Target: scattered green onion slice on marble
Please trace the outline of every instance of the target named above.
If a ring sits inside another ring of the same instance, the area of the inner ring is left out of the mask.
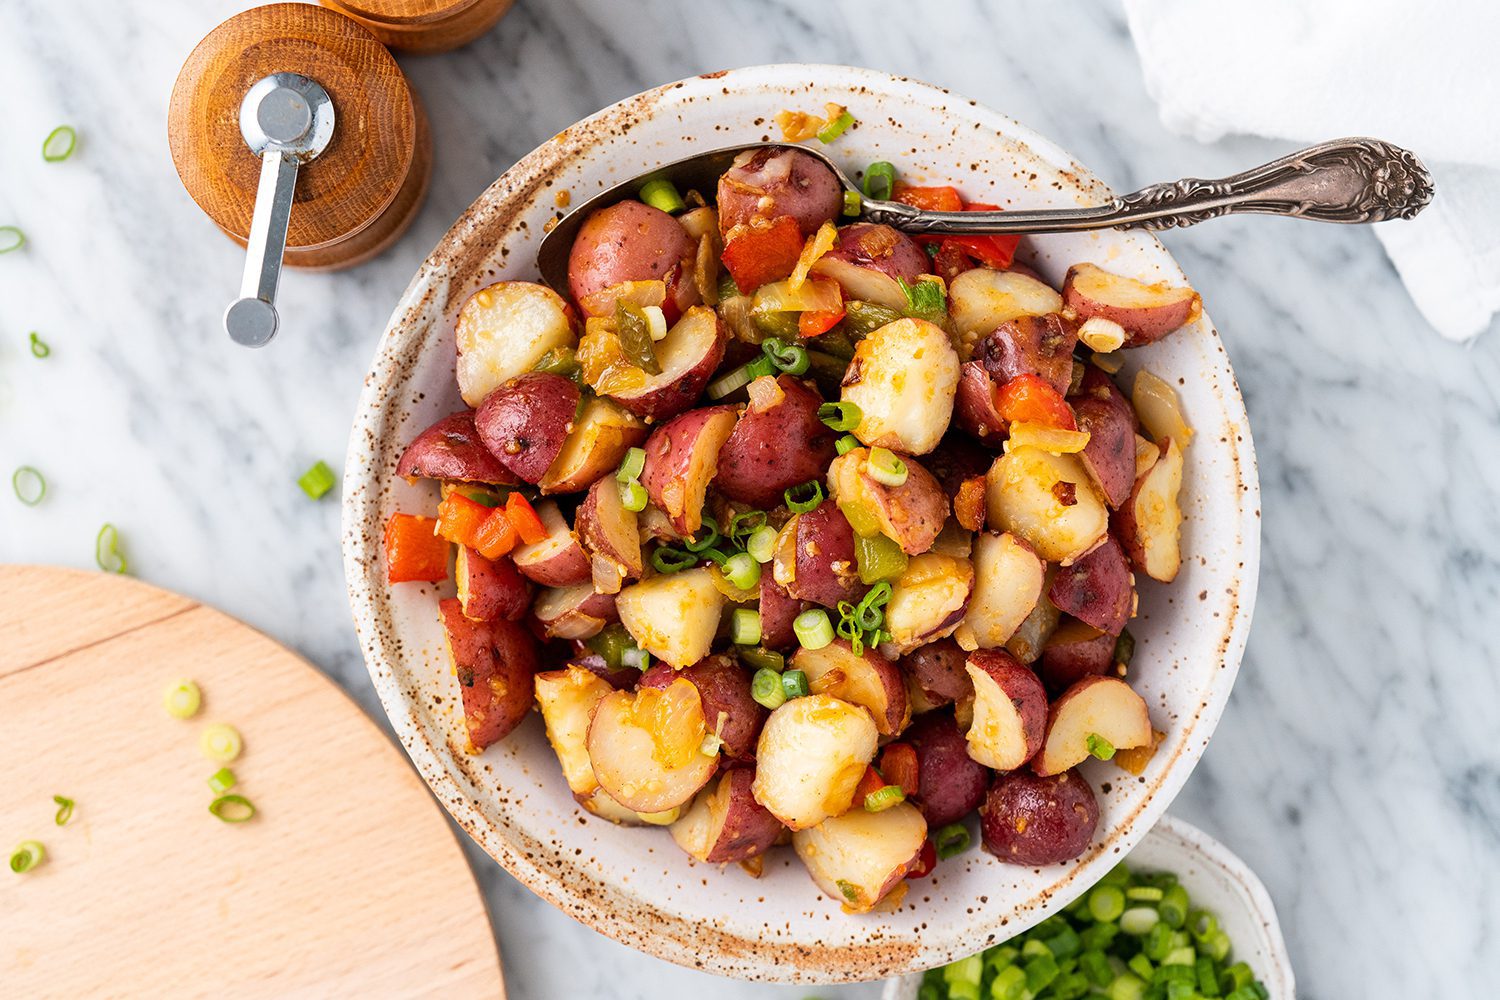
[[[209,806],[209,811],[217,818],[226,823],[241,823],[246,822],[255,816],[256,810],[253,804],[244,796],[236,794],[224,794],[214,799]]]
[[[63,124],[56,127],[47,135],[42,147],[42,156],[45,162],[60,162],[69,158],[75,150],[77,138],[76,130],[70,125]]]
[[[51,355],[50,345],[43,341],[35,331],[29,332],[29,344],[30,350],[33,356],[39,359],[44,359]]]
[[[59,807],[55,817],[55,825],[64,827],[71,818],[75,807],[75,801],[62,795],[53,795],[53,801]]]
[[[44,499],[47,491],[47,484],[43,475],[32,466],[21,466],[16,469],[12,478],[13,489],[18,499],[27,506],[36,506]]]
[[[304,473],[296,482],[310,499],[317,500],[324,496],[332,489],[336,482],[336,478],[331,468],[324,461],[319,460]]]
[[[113,524],[106,522],[100,529],[96,537],[96,548],[95,552],[96,562],[102,571],[124,575],[128,569],[128,562],[119,549],[119,533]]]
[[[0,226],[0,254],[18,250],[25,245],[27,241],[25,233],[15,225]]]
[[[21,843],[10,856],[9,863],[11,871],[18,874],[23,874],[33,869],[45,859],[45,848],[39,841],[29,840]]]
[[[201,692],[194,680],[182,679],[174,682],[167,687],[164,696],[164,704],[168,714],[179,719],[189,719],[197,713],[201,704]]]
[[[236,759],[242,751],[243,747],[241,736],[234,727],[224,723],[215,723],[206,727],[200,737],[200,749],[206,757],[213,761],[226,764]]]

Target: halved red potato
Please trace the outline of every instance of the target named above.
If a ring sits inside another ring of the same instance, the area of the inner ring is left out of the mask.
[[[839,228],[837,242],[832,250],[820,257],[812,266],[812,274],[835,280],[842,288],[845,299],[872,302],[903,313],[909,303],[900,281],[911,285],[930,270],[929,259],[920,246],[909,236],[883,224],[856,223]]]
[[[974,685],[973,716],[966,735],[969,755],[982,764],[1000,771],[1014,770],[1030,760],[1042,746],[1047,724],[1047,695],[1041,682],[1034,672],[1003,650],[977,650],[968,657],[967,671]]]
[[[898,657],[928,642],[945,637],[953,632],[964,618],[975,584],[975,569],[968,559],[930,552],[911,557],[906,568],[894,583],[884,614],[884,630],[891,634],[890,643],[881,645],[883,651]]]
[[[535,674],[535,698],[544,722],[547,737],[557,756],[566,782],[577,799],[584,800],[599,787],[587,752],[587,733],[595,706],[615,689],[605,681],[581,666],[569,666],[564,669]]]
[[[456,550],[454,576],[458,598],[465,616],[475,620],[485,621],[500,618],[515,621],[524,617],[531,606],[531,586],[510,560],[489,560],[466,546],[458,545]]]
[[[761,645],[774,650],[786,648],[795,643],[794,619],[806,608],[802,601],[789,596],[783,588],[775,581],[773,572],[763,569],[759,585],[759,612],[761,624]]]
[[[684,536],[694,535],[702,525],[702,509],[708,486],[717,471],[721,449],[736,425],[738,411],[732,406],[716,406],[690,410],[670,419],[656,428],[646,442],[644,467],[640,480],[652,502],[667,514],[674,528]]]
[[[715,585],[708,568],[699,567],[655,576],[625,588],[617,596],[616,605],[621,621],[641,648],[679,670],[704,658],[710,651],[726,599]]]
[[[456,377],[461,396],[469,406],[478,406],[492,391],[510,379],[530,371],[548,350],[575,346],[577,338],[565,301],[555,292],[540,284],[521,281],[502,281],[475,292],[460,309],[455,330],[457,350]]]
[[[1200,295],[1189,287],[1155,283],[1149,284],[1107,271],[1091,263],[1081,263],[1070,268],[1064,281],[1063,301],[1081,320],[1099,316],[1114,321],[1126,330],[1125,347],[1135,347],[1150,343],[1198,319],[1202,312]]]
[[[595,708],[587,739],[588,757],[601,787],[619,804],[637,812],[655,813],[686,804],[711,778],[718,767],[718,757],[703,753],[700,746],[707,731],[697,689],[685,679],[677,679],[663,689],[643,688],[634,693],[618,690],[603,697]]]
[[[1045,739],[1041,750],[1031,762],[1038,775],[1052,775],[1064,772],[1090,757],[1089,736],[1099,736],[1117,750],[1144,746],[1152,741],[1152,732],[1147,707],[1143,699],[1124,680],[1109,676],[1091,676],[1079,680],[1053,702],[1049,709]]]
[[[862,418],[853,433],[867,447],[883,447],[911,455],[923,455],[935,448],[949,424],[961,366],[945,330],[922,319],[903,318],[876,329],[859,342],[842,381],[842,399],[858,405]]]
[[[481,443],[475,423],[475,411],[466,409],[443,418],[426,429],[408,445],[398,462],[396,474],[411,481],[422,478],[504,485],[516,484],[520,480]]]
[[[849,809],[859,782],[876,751],[878,731],[869,711],[825,694],[812,694],[788,701],[772,712],[758,740],[756,776],[752,787],[756,799],[789,828],[796,830],[812,827]]]
[[[644,571],[637,514],[624,506],[620,496],[619,485],[612,476],[595,481],[575,515],[575,529],[580,542],[591,561],[591,574],[595,589],[603,593],[618,593],[626,581],[640,578]]]
[[[1079,457],[1109,506],[1116,509],[1126,502],[1135,480],[1135,413],[1129,402],[1102,371],[1091,365],[1086,368],[1080,394],[1069,398],[1078,429],[1089,434],[1089,439]]]
[[[728,498],[763,510],[781,505],[785,489],[820,478],[835,454],[835,433],[818,418],[817,407],[824,401],[814,389],[791,375],[759,377],[748,386],[749,403],[720,451],[714,486]]]
[[[717,735],[722,742],[720,753],[727,764],[753,762],[756,743],[769,712],[752,697],[750,674],[730,656],[713,655],[678,671],[665,662],[656,664],[640,678],[641,687],[664,687],[678,677],[693,683],[700,696],[707,731]]]
[[[859,580],[855,551],[854,535],[848,521],[835,503],[826,501],[810,511],[796,515],[782,527],[773,561],[773,578],[793,599],[813,602],[828,608],[836,608],[840,601],[858,601],[869,588]]]
[[[547,533],[546,537],[535,543],[518,545],[511,553],[518,572],[537,583],[551,587],[565,587],[590,582],[590,561],[555,502],[547,501],[536,505],[535,510]]]
[[[543,589],[538,595],[532,607],[532,611],[547,638],[583,640],[598,634],[609,623],[618,619],[615,595],[596,592],[591,582],[576,585]]]
[[[953,419],[957,426],[981,441],[998,448],[1008,432],[1009,421],[1001,415],[999,408],[998,386],[980,361],[969,360],[962,365],[958,384],[955,393]]]
[[[987,531],[977,534],[973,548],[974,590],[967,608],[965,624],[975,646],[982,649],[1000,647],[1010,640],[1035,607],[1042,592],[1046,566],[1030,545],[1013,534]]]
[[[510,733],[524,718],[532,703],[534,674],[538,664],[537,642],[523,626],[503,619],[478,623],[465,616],[458,599],[450,598],[440,601],[439,608],[461,692],[470,752],[478,753]]]
[[[538,483],[543,493],[557,494],[583,491],[602,476],[616,469],[629,448],[639,445],[646,439],[649,430],[641,420],[606,397],[591,396],[584,403],[557,456]]]
[[[1015,447],[996,460],[987,477],[987,522],[991,528],[1009,532],[1029,543],[1038,555],[1049,561],[1067,563],[1089,551],[1108,531],[1108,510],[1076,455],[1049,453],[1033,446]]]
[[[690,278],[697,243],[670,214],[638,201],[626,200],[596,211],[581,226],[571,248],[568,270],[569,288],[573,298],[584,309],[584,299],[609,287],[628,281],[663,280],[677,295],[674,299],[677,309],[684,309],[696,300],[696,288]]]
[[[784,829],[781,823],[755,799],[753,794],[754,770],[745,768],[724,772],[716,783],[702,790],[691,806],[671,828],[671,834],[677,845],[697,860],[713,864],[737,862],[765,853],[776,841]]]
[[[916,808],[904,802],[876,813],[855,809],[793,834],[792,845],[816,884],[830,898],[840,901],[849,913],[868,912],[900,885],[917,863],[926,840],[928,825]]]
[[[728,332],[711,308],[695,306],[688,309],[661,341],[655,343],[655,355],[662,372],[647,376],[639,387],[612,393],[613,398],[630,412],[651,421],[663,421],[689,408],[697,400],[723,358]]]
[[[968,360],[978,342],[1001,325],[1023,316],[1041,315],[1058,312],[1063,306],[1062,297],[1052,288],[1034,276],[1014,270],[998,271],[987,268],[974,268],[955,277],[949,287],[949,314],[960,339],[964,360]]]
[[[1058,569],[1049,586],[1048,597],[1059,610],[1111,635],[1118,635],[1134,612],[1135,596],[1132,576],[1123,551],[1113,537],[1106,537],[1105,541],[1070,565]]]
[[[906,654],[900,661],[900,668],[916,685],[932,707],[937,707],[972,695],[972,683],[965,672],[966,654],[952,638],[944,638],[926,644]]]
[[[941,827],[962,819],[980,805],[990,782],[990,770],[970,756],[965,736],[951,712],[937,711],[919,717],[901,738],[915,749],[918,766],[918,791],[914,802],[932,827]]]
[[[928,551],[942,530],[949,513],[948,499],[937,479],[913,458],[903,457],[907,470],[906,480],[898,487],[884,485],[870,475],[868,465],[870,449],[856,448],[837,458],[828,466],[827,479],[829,492],[847,516],[851,506],[857,506],[864,515],[863,520],[897,543],[909,556]],[[867,528],[861,528],[867,534],[873,533]]]
[[[910,720],[905,684],[896,665],[875,650],[866,647],[857,656],[847,640],[838,639],[819,649],[801,648],[792,656],[790,666],[806,673],[811,692],[830,696],[866,709],[874,720],[878,732],[883,736],[890,736],[900,732]]]
[[[1098,823],[1099,809],[1092,788],[1076,771],[1068,771],[1052,777],[1040,777],[1022,770],[996,776],[980,810],[983,849],[1003,862],[1026,866],[1037,866],[1066,862],[1078,857],[1088,848]]]
[[[1112,668],[1117,637],[1101,631],[1081,621],[1069,619],[1062,622],[1044,644],[1039,666],[1039,673],[1050,695],[1057,696],[1083,677],[1104,675]]]
[[[574,423],[580,397],[578,387],[566,378],[546,372],[528,372],[505,382],[486,397],[476,412],[475,423],[480,439],[488,450],[515,475],[529,483],[539,483],[557,457]]]
[[[1175,440],[1168,438],[1160,448],[1160,457],[1135,484],[1128,499],[1114,515],[1114,527],[1134,567],[1153,579],[1163,582],[1172,582],[1181,566],[1180,533],[1183,518],[1179,502],[1183,471],[1183,453]]]
[[[834,174],[817,158],[799,150],[759,148],[740,153],[717,183],[717,200],[720,232],[726,237],[737,226],[759,220],[768,222],[789,215],[796,221],[803,238],[812,235],[822,223],[835,220],[843,208],[843,189]]]
[[[1043,379],[1060,394],[1066,394],[1071,383],[1074,348],[1078,337],[1077,322],[1054,312],[1041,315],[1020,316],[1003,323],[975,345],[972,358],[981,363],[997,386],[1021,375],[1032,374]]]

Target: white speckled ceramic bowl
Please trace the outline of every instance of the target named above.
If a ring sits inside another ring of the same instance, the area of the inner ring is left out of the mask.
[[[742,69],[673,83],[623,101],[558,134],[499,178],[456,223],[409,286],[381,339],[355,417],[344,480],[344,555],[354,617],[371,676],[397,733],[424,777],[458,822],[511,873],[565,912],[620,941],[680,964],[745,978],[806,982],[870,980],[930,967],[1035,923],[1085,889],[1148,831],[1186,780],[1216,724],[1234,681],[1250,620],[1258,563],[1258,489],[1246,415],[1223,348],[1209,319],[1130,356],[1130,366],[1146,365],[1176,385],[1197,435],[1187,453],[1183,571],[1172,586],[1143,585],[1133,679],[1167,738],[1141,778],[1099,762],[1084,769],[1099,793],[1102,815],[1095,844],[1075,862],[1041,869],[1009,867],[976,850],[915,884],[899,912],[852,917],[821,896],[788,850],[772,857],[762,878],[692,863],[661,830],[617,828],[576,808],[536,717],[478,758],[465,754],[458,699],[436,614],[437,587],[385,584],[381,528],[393,511],[432,511],[437,499],[433,483],[408,484],[393,475],[401,450],[425,425],[460,406],[454,379],[453,318],[469,293],[500,278],[534,278],[535,245],[566,191],[575,206],[601,188],[691,150],[770,138],[774,113],[785,107],[819,109],[828,101],[846,104],[861,123],[827,149],[852,169],[874,160],[891,160],[909,181],[956,183],[970,198],[1013,206],[1092,204],[1110,196],[1104,185],[1052,143],[996,112],[926,84],[845,66],[783,65]],[[1109,233],[1035,238],[1032,265],[1057,284],[1070,263],[1087,260],[1148,280],[1186,280],[1169,255],[1151,235]]]
[[[1165,815],[1130,853],[1127,862],[1143,870],[1174,872],[1196,906],[1215,914],[1234,946],[1233,960],[1246,962],[1269,991],[1271,1000],[1295,1000],[1294,979],[1276,912],[1266,889],[1253,872],[1225,846],[1187,822]],[[887,982],[881,1000],[915,1000],[923,976],[912,974]]]

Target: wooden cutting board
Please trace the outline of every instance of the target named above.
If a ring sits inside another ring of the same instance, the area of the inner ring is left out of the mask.
[[[34,566],[0,566],[0,851],[34,838],[46,845],[47,860],[24,876],[0,866],[0,991],[9,996],[423,996],[504,997],[500,963],[482,896],[444,815],[398,749],[342,692],[304,661],[254,630],[206,606],[127,578]],[[248,823],[228,825],[210,815],[208,777],[218,768],[197,749],[200,730],[215,720],[235,725],[244,738],[245,753],[231,765],[259,814]],[[192,678],[203,690],[203,709],[186,722],[163,710],[163,690],[176,678]],[[54,823],[56,794],[76,800],[74,816],[65,827]]]

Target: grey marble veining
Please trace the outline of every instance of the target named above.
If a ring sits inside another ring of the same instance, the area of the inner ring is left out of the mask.
[[[1245,138],[1206,148],[1165,134],[1146,95],[1120,13],[1107,3],[856,3],[522,0],[492,35],[458,54],[401,60],[432,115],[437,157],[429,200],[402,243],[354,272],[284,277],[281,338],[260,353],[230,345],[218,317],[238,286],[240,254],[193,206],[174,175],[164,136],[167,98],[180,62],[202,34],[246,3],[223,0],[5,0],[0,5],[0,224],[21,224],[32,240],[24,252],[0,257],[0,470],[31,463],[46,471],[52,495],[35,511],[0,497],[0,559],[90,566],[96,526],[116,522],[136,575],[216,604],[302,651],[380,718],[350,627],[341,571],[336,502],[308,503],[293,481],[317,457],[339,466],[360,380],[391,306],[426,252],[473,197],[522,153],[583,115],[644,87],[701,71],[771,61],[853,62],[928,79],[997,107],[1054,138],[1121,190],[1184,174],[1227,173],[1285,150]],[[1222,839],[1261,875],[1278,904],[1304,997],[1479,997],[1500,957],[1500,672],[1491,636],[1500,615],[1500,465],[1500,338],[1493,330],[1471,348],[1448,344],[1424,327],[1369,231],[1254,219],[1220,221],[1166,237],[1224,333],[1254,422],[1264,502],[1263,568],[1257,617],[1242,675],[1215,740],[1174,810]],[[513,997],[875,997],[878,988],[782,989],[719,981],[638,955],[571,922],[472,850],[490,899]],[[64,165],[41,162],[40,140],[62,120],[79,126],[80,151]],[[26,350],[31,329],[54,347],[41,362]]]

